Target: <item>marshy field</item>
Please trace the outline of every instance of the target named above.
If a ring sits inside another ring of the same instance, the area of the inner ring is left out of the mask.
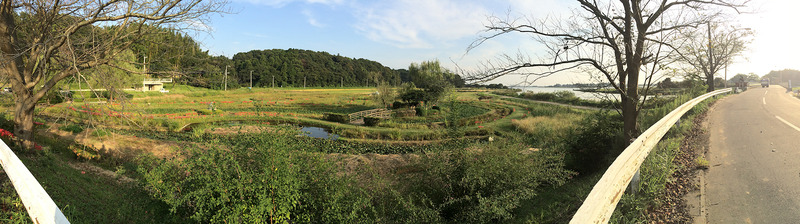
[[[399,100],[385,105],[378,104],[375,88],[243,88],[227,91],[175,85],[167,93],[127,91],[117,95],[100,92],[78,92],[66,101],[41,103],[36,112],[36,141],[43,149],[20,156],[72,223],[155,223],[214,222],[258,223],[273,222],[348,223],[490,223],[494,222],[533,223],[565,222],[570,218],[616,151],[621,150],[619,114],[612,110],[590,110],[540,103],[518,97],[505,98],[489,90],[461,89],[434,103],[409,104]],[[25,222],[27,215],[9,182],[2,182],[2,216],[4,221]],[[386,108],[383,116],[350,116],[356,112]],[[7,112],[0,128],[10,131],[13,125]],[[674,107],[684,98],[664,100],[663,108]],[[9,111],[14,104],[6,94],[2,103]],[[657,116],[658,108],[651,110]]]

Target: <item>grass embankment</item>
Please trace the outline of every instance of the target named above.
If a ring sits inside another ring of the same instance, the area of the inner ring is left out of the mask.
[[[132,181],[128,176],[135,176],[135,172],[129,170],[134,167],[133,163],[116,160],[105,159],[89,163],[76,158],[72,151],[68,148],[69,142],[39,136],[36,141],[45,147],[40,151],[21,153],[17,151],[19,157],[28,169],[48,193],[59,208],[72,223],[184,223],[188,221],[183,218],[172,215],[168,206],[164,203],[151,197],[149,192],[141,188],[138,182]],[[0,220],[5,223],[33,223],[19,200],[15,190],[4,174],[0,186],[2,197],[0,204],[2,208]]]

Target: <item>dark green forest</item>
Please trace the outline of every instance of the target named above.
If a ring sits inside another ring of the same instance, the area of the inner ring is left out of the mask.
[[[156,28],[160,29],[158,33],[132,46],[132,50],[136,57],[136,64],[151,77],[176,77],[176,82],[204,88],[219,89],[224,88],[224,74],[227,65],[228,77],[228,88],[249,87],[251,80],[251,70],[253,87],[314,87],[333,87],[376,86],[383,82],[395,86],[411,80],[407,69],[393,69],[374,61],[360,58],[356,59],[324,52],[298,49],[286,49],[257,50],[237,53],[230,59],[224,56],[211,56],[208,51],[203,51],[198,43],[189,36],[168,29]]]
[[[307,50],[291,49],[285,50],[274,49],[270,50],[256,50],[234,54],[233,59],[234,69],[238,71],[236,77],[243,86],[249,86],[250,71],[252,71],[253,87],[271,87],[273,76],[275,87],[282,86],[303,87],[305,79],[305,85],[311,87],[366,86],[375,86],[381,82],[398,85],[401,80],[399,73],[377,62],[365,59],[354,59],[337,55],[333,55],[326,52],[318,52]]]

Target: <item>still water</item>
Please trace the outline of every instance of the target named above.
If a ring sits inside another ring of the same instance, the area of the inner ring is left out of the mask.
[[[335,140],[339,139],[339,135],[333,134],[322,128],[318,127],[304,127],[299,131],[301,131],[303,136],[326,139]]]
[[[612,100],[614,99],[618,99],[618,94],[599,93],[589,92],[584,92],[573,90],[577,88],[568,88],[546,87],[524,86],[513,86],[510,88],[519,89],[523,91],[523,92],[527,91],[536,92],[547,92],[549,93],[561,91],[569,91],[574,93],[578,97],[582,99],[589,100],[598,100],[608,99]]]

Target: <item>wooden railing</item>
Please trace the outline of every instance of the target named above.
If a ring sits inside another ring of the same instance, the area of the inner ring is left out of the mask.
[[[570,223],[575,224],[600,223],[607,223],[610,218],[626,188],[649,153],[673,125],[687,112],[700,102],[714,95],[725,93],[731,91],[731,89],[722,89],[702,95],[685,103],[668,114],[648,129],[632,142],[616,159],[593,188],[589,195],[573,217]]]
[[[360,119],[364,117],[371,117],[390,118],[391,116],[391,110],[389,110],[382,108],[378,108],[380,109],[374,109],[362,111],[357,112],[349,114],[349,118],[350,122],[352,122]]]
[[[47,193],[22,162],[4,142],[0,141],[0,163],[14,187],[33,222],[38,224],[63,223],[69,223],[69,222]]]

